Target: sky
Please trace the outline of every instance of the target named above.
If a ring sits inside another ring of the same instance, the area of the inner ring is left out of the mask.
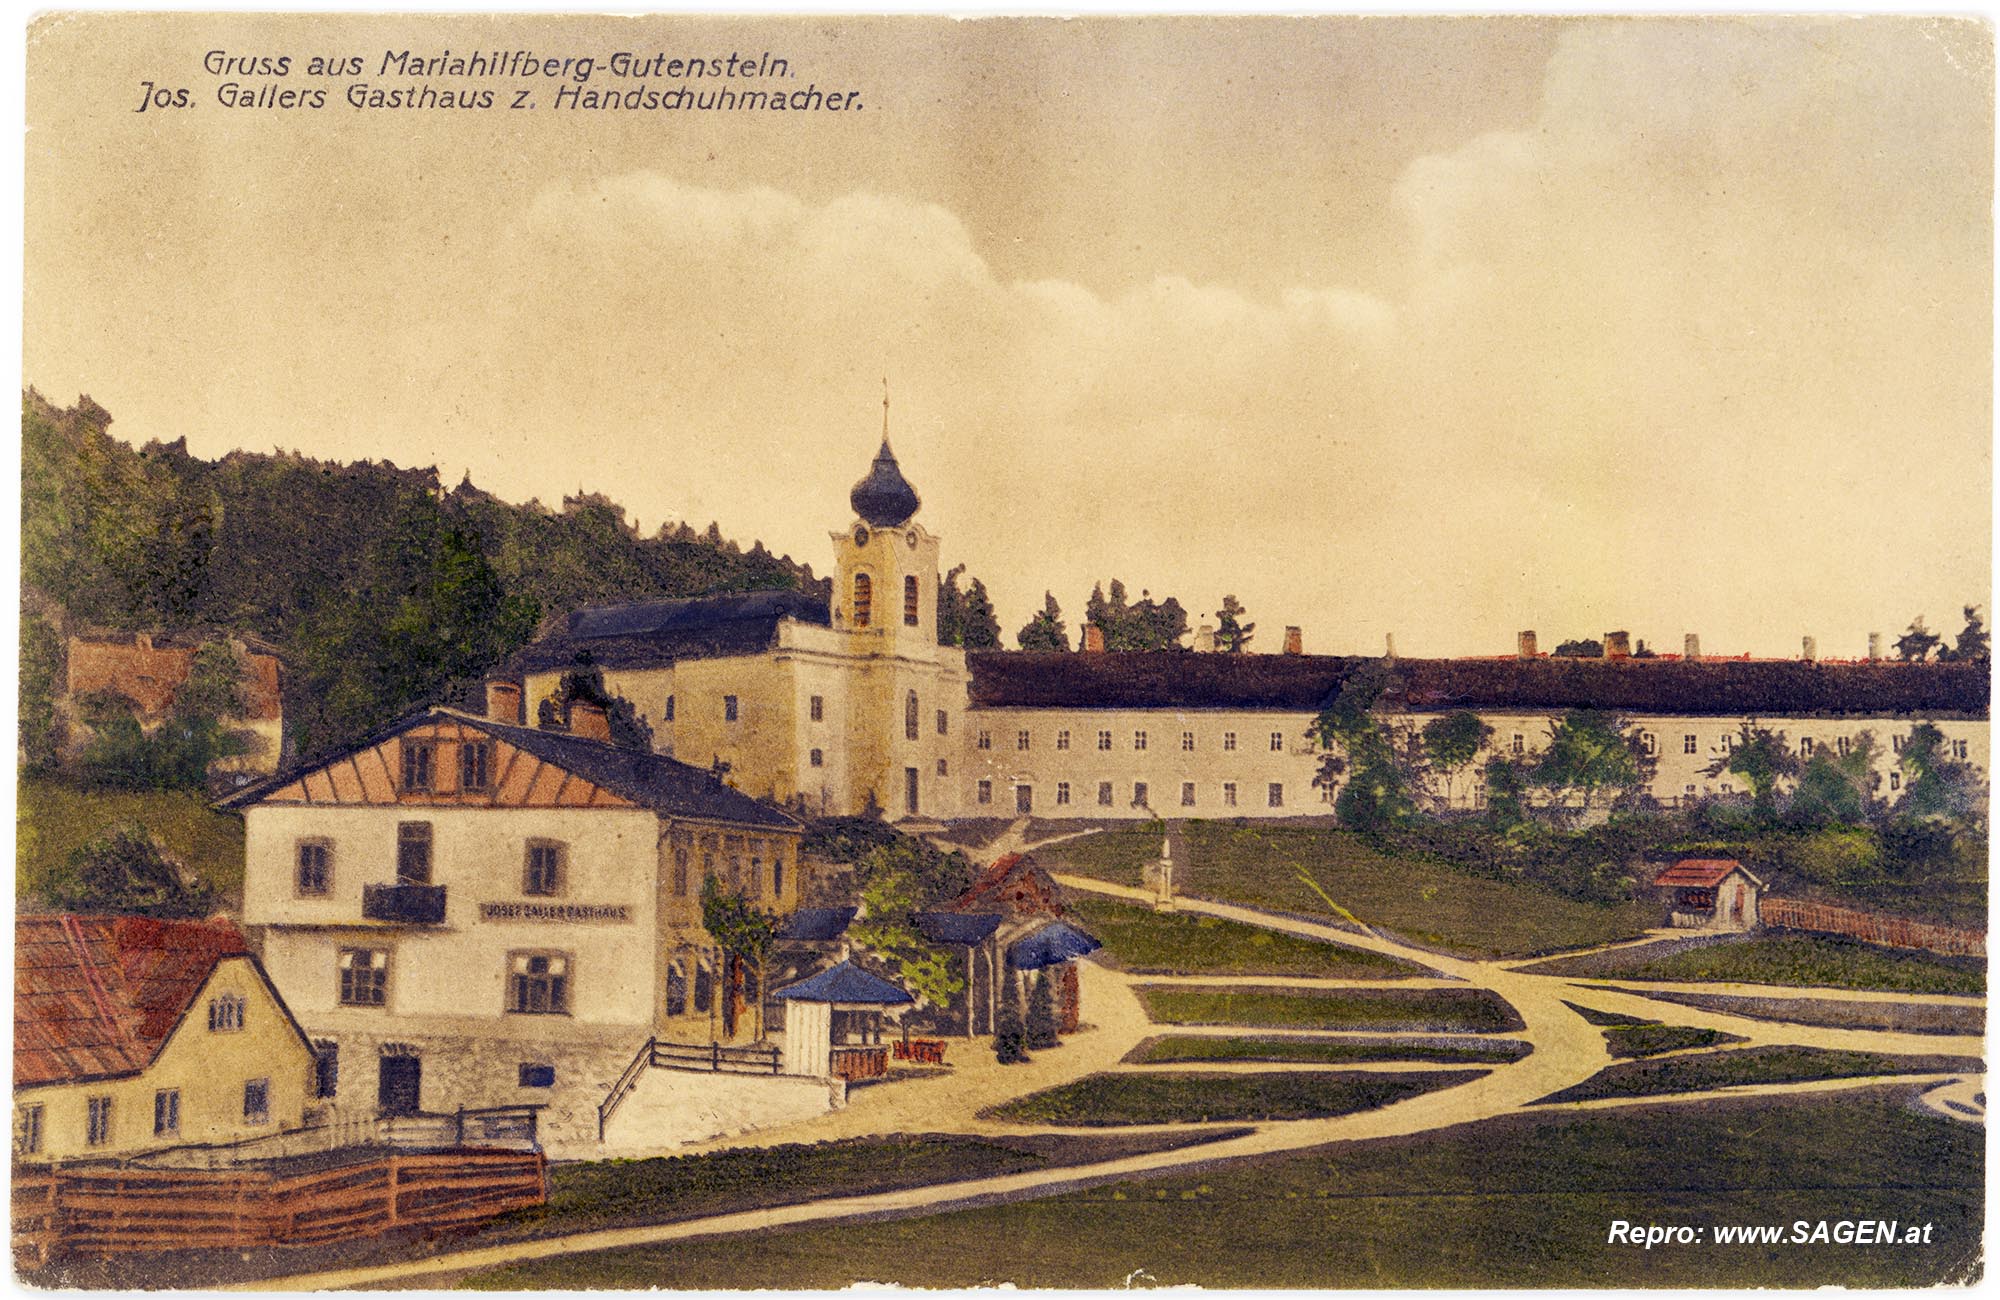
[[[512,501],[597,491],[627,506],[642,528],[708,522],[825,570],[884,423],[946,557],[988,584],[1008,639],[1053,591],[1075,628],[1092,584],[1117,578],[1211,618],[1226,592],[1245,603],[1266,652],[1297,624],[1311,653],[1493,654],[1533,627],[1544,646],[1622,628],[1668,652],[1694,631],[1708,654],[1856,656],[1918,615],[1946,631],[1991,589],[1993,48],[1987,26],[1963,20],[1414,18],[985,20],[91,14],[40,19],[28,45],[23,377],[59,405],[88,392],[127,441],[182,438],[202,457],[242,448],[434,466]],[[639,89],[601,66],[611,53],[782,56],[791,75],[760,88],[859,91],[859,109],[806,115],[557,109],[553,81],[383,75],[385,51],[594,56],[590,90]],[[494,110],[352,108],[348,88],[406,89],[497,87]],[[327,93],[324,109],[224,107],[223,82]],[[292,59],[286,78],[207,72],[210,56]],[[189,91],[189,107],[136,110],[144,84]],[[307,76],[310,58],[361,59],[359,76]]]

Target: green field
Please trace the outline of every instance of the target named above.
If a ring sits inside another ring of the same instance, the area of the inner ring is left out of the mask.
[[[1701,1105],[1519,1115],[1420,1135],[1350,1144],[1035,1200],[901,1220],[830,1225],[533,1262],[478,1274],[466,1283],[480,1289],[601,1288],[841,1288],[860,1280],[924,1287],[1114,1288],[1133,1284],[1219,1288],[1930,1286],[1980,1277],[1984,1130],[1916,1110],[1905,1087],[1826,1097],[1732,1099]],[[1779,1223],[1847,1217],[1934,1224],[1931,1245],[1886,1250],[1834,1245],[1667,1246],[1646,1250],[1606,1242],[1611,1221],[1678,1224]]]
[[[1492,1064],[1518,1061],[1532,1051],[1528,1043],[1502,1040],[1485,1045],[1448,1046],[1437,1042],[1329,1040],[1302,1038],[1264,1038],[1204,1035],[1200,1036],[1167,1036],[1146,1040],[1124,1059],[1133,1063],[1215,1062],[1219,1061],[1336,1064],[1403,1061],[1445,1064]]]
[[[1657,1024],[1607,1026],[1604,1032],[1607,1048],[1612,1056],[1623,1058],[1643,1058],[1681,1050],[1719,1046],[1745,1041],[1742,1037],[1719,1030],[1689,1026]]]
[[[1294,975],[1367,980],[1429,975],[1425,969],[1393,957],[1191,913],[1156,913],[1145,907],[1079,894],[1072,897],[1070,907],[1124,970],[1146,973]]]
[[[1063,1127],[1322,1118],[1358,1112],[1478,1078],[1482,1071],[1426,1071],[1403,1073],[1284,1072],[1262,1073],[1130,1073],[1098,1074],[1023,1097],[994,1108],[989,1114],[998,1119]]]
[[[1652,1061],[1630,1061],[1609,1067],[1581,1083],[1540,1100],[1547,1103],[1702,1091],[1730,1086],[1880,1075],[1983,1072],[1983,1064],[1975,1058],[1943,1056],[1910,1056],[1783,1046],[1724,1051]]]
[[[189,792],[91,792],[53,781],[24,780],[18,786],[17,827],[17,903],[25,908],[44,905],[39,893],[41,881],[76,849],[118,823],[134,820],[152,832],[173,855],[217,888],[231,907],[240,905],[244,856],[243,822],[236,814],[214,811],[204,796]]]
[[[1683,982],[1733,982],[1922,993],[1983,994],[1986,990],[1985,963],[1982,959],[1949,957],[1916,951],[1885,948],[1839,938],[1785,932],[1703,945],[1648,957],[1645,949],[1622,950],[1554,960],[1531,968],[1538,973]]]
[[[1151,985],[1138,988],[1151,1020],[1160,1023],[1425,1032],[1508,1032],[1524,1027],[1518,1016],[1505,1002],[1487,991],[1471,989],[1284,991],[1245,988]]]
[[[1354,833],[1331,828],[1277,827],[1191,822],[1184,828],[1189,861],[1177,865],[1176,889],[1188,894],[1314,916],[1329,916],[1326,905],[1296,874],[1303,866],[1334,901],[1363,922],[1445,951],[1475,957],[1522,956],[1587,946],[1632,937],[1660,922],[1658,905],[1650,901],[1604,906],[1579,902],[1533,886],[1465,875],[1427,861],[1381,854]],[[1120,831],[1054,845],[1036,855],[1051,869],[1137,886],[1141,864],[1159,856],[1159,831]]]

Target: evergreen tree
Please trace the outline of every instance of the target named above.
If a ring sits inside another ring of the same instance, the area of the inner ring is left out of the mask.
[[[958,579],[965,571],[965,565],[957,565],[940,578],[938,588],[938,644],[960,646],[967,649],[998,649],[1001,643],[998,619],[982,581],[973,577],[968,589],[960,589]]]
[[[1052,593],[1045,591],[1045,606],[1017,634],[1017,641],[1021,650],[1062,652],[1070,649],[1060,608]]]
[[[1020,988],[1016,971],[1009,963],[997,1015],[994,1044],[997,1060],[1002,1065],[1026,1062],[1029,1058],[1027,1050],[1027,1034],[1022,1012]]]
[[[1049,968],[1045,967],[1037,973],[1029,995],[1025,1025],[1026,1045],[1031,1050],[1051,1049],[1060,1046],[1055,1010],[1053,989],[1049,974]]]
[[[1225,595],[1222,607],[1217,612],[1216,648],[1227,653],[1241,653],[1248,650],[1256,624],[1240,622],[1240,616],[1247,612],[1234,595]]]
[[[1990,634],[1985,626],[1979,607],[1968,605],[1963,608],[1965,625],[1958,635],[1955,646],[1938,651],[1939,661],[1960,662],[1984,662],[1990,659]]]
[[[1921,615],[1914,619],[1904,635],[1898,638],[1895,644],[1898,657],[1905,662],[1925,662],[1942,643],[1942,638],[1928,630],[1924,625],[1924,619]]]

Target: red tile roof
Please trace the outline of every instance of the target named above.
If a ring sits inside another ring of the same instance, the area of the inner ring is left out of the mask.
[[[1684,859],[1660,872],[1653,882],[1655,886],[1671,886],[1713,888],[1733,872],[1740,871],[1754,882],[1755,878],[1736,859]]]
[[[1007,854],[998,859],[949,905],[948,911],[961,914],[999,912],[1009,916],[1032,915],[1063,916],[1062,895],[1053,878],[1030,857],[1019,854]]]
[[[21,916],[16,923],[14,1084],[18,1087],[134,1074],[148,1066],[173,1032],[221,958],[249,955],[242,936],[231,923],[61,914]]]

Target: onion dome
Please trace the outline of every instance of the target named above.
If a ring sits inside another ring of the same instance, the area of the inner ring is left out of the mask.
[[[854,486],[850,495],[850,502],[857,515],[872,526],[880,528],[900,526],[913,516],[920,505],[920,497],[904,477],[885,438],[868,475]]]

